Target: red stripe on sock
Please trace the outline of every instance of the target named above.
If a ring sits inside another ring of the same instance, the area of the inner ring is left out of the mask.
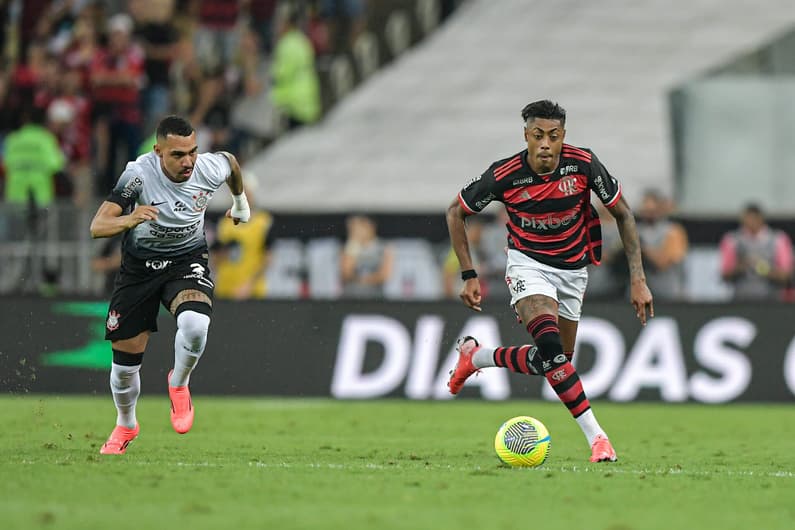
[[[511,360],[512,354],[511,356],[513,349],[514,351],[515,347],[510,347],[506,348],[504,357],[505,361],[505,366],[510,370],[514,372],[518,371],[516,367],[513,364]]]
[[[573,417],[576,418],[582,414],[590,408],[590,405],[588,399],[584,399],[579,405],[572,409],[570,411]]]
[[[572,351],[567,351],[569,352],[564,352],[564,354],[569,362],[571,362],[573,359],[574,352]]]

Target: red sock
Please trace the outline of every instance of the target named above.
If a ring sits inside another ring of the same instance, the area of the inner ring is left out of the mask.
[[[514,372],[535,375],[539,374],[528,362],[528,354],[533,347],[528,344],[523,346],[499,347],[494,350],[494,361],[496,366],[501,367],[505,367]]]

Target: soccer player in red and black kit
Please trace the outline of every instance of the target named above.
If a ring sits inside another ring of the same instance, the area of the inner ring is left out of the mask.
[[[564,109],[554,102],[543,100],[528,104],[522,111],[527,149],[513,156],[494,162],[485,172],[468,183],[449,206],[446,217],[452,245],[460,262],[464,284],[460,296],[466,306],[481,312],[481,293],[477,274],[473,267],[466,230],[466,218],[479,212],[493,200],[503,202],[509,215],[506,282],[511,294],[511,304],[536,345],[485,348],[472,336],[459,340],[459,358],[448,383],[451,394],[458,394],[469,376],[485,367],[505,367],[514,372],[544,376],[581,427],[591,448],[590,462],[616,461],[616,454],[607,436],[594,416],[578,375],[571,362],[587,279],[586,265],[599,262],[601,240],[598,215],[589,202],[592,190],[616,219],[629,264],[631,302],[641,323],[645,326],[647,315],[653,316],[652,296],[647,286],[642,264],[639,240],[633,215],[621,192],[621,186],[589,149],[564,144],[566,114]]]

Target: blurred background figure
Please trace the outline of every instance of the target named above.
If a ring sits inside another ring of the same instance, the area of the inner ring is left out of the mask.
[[[600,201],[595,201],[594,205],[600,217],[602,234],[602,260],[600,265],[588,264],[588,283],[586,289],[586,296],[590,299],[614,300],[622,298],[626,292],[626,279],[627,267],[625,255],[615,219],[606,209]],[[646,271],[648,276],[648,267]]]
[[[505,266],[507,258],[505,248],[507,244],[507,230],[504,225],[508,218],[504,208],[501,204],[498,215],[492,219],[487,216],[471,216],[467,219],[466,227],[474,266],[480,280],[481,292],[483,296],[508,296],[508,291],[504,286]],[[457,299],[463,285],[459,262],[454,251],[451,246],[445,258],[442,269],[443,291],[446,298]]]
[[[385,283],[390,277],[393,271],[394,261],[394,251],[391,246],[380,239],[377,235],[377,229],[375,221],[370,217],[362,215],[353,215],[346,220],[347,237],[340,260],[340,269],[343,288],[343,296],[357,298],[379,298],[383,296],[383,288]]]
[[[738,300],[775,300],[784,297],[786,287],[791,286],[794,262],[791,238],[784,232],[768,226],[761,208],[758,204],[749,204],[744,209],[740,218],[740,227],[724,236],[720,244],[721,264],[721,277],[734,286],[734,298]]]
[[[136,158],[142,135],[142,117],[140,95],[145,82],[145,57],[142,48],[132,40],[133,19],[125,13],[119,13],[109,18],[107,23],[108,44],[96,51],[91,66],[91,81],[94,105],[94,138],[96,142],[96,163],[98,182],[97,191],[101,197],[110,192],[122,169],[122,163]],[[118,155],[123,149],[123,156]]]
[[[637,218],[637,226],[642,250],[647,282],[657,300],[678,300],[684,297],[684,273],[683,262],[687,255],[689,243],[687,233],[681,224],[668,218],[673,209],[671,202],[657,190],[652,189],[644,192]]]
[[[265,298],[267,293],[266,273],[270,262],[270,251],[272,244],[272,232],[273,218],[268,212],[258,209],[252,200],[250,204],[252,209],[249,222],[235,225],[231,218],[223,217],[218,221],[213,248],[213,262],[210,267],[214,275],[216,297],[240,300]],[[245,192],[248,197],[255,197],[256,179],[249,177],[245,177]]]
[[[319,82],[315,66],[315,57],[313,48],[309,39],[301,30],[299,26],[303,16],[298,9],[285,7],[278,16],[278,37],[276,42],[271,70],[273,81],[271,96],[274,105],[283,114],[288,129],[315,122],[320,118],[321,104]]]

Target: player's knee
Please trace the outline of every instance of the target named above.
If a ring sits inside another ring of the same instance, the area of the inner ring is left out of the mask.
[[[180,312],[177,318],[177,325],[179,330],[188,342],[195,348],[203,346],[208,333],[211,318],[207,315],[193,310],[186,310]]]

